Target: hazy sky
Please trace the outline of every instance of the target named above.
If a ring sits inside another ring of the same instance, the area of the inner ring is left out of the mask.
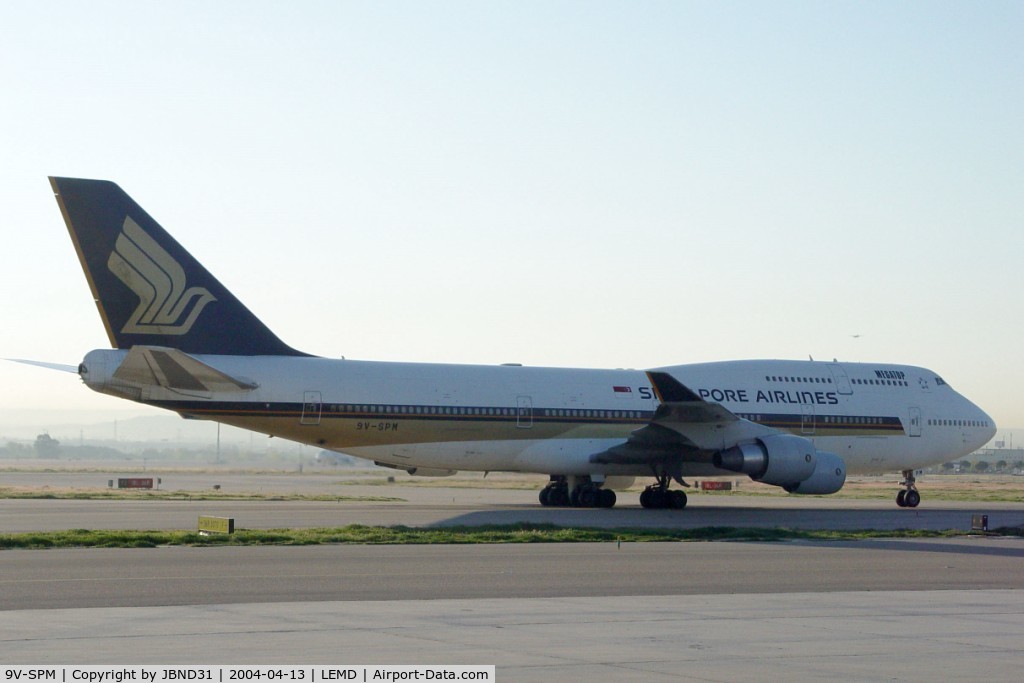
[[[52,174],[115,180],[289,344],[310,353],[363,359],[637,368],[721,359],[775,357],[901,362],[931,367],[1006,427],[1024,426],[1024,404],[1018,396],[1024,375],[1024,224],[1024,2],[926,2],[54,2],[0,4],[0,355],[72,363],[108,342],[46,178]],[[111,409],[134,406],[90,392],[72,375],[0,362],[0,414],[21,409]]]

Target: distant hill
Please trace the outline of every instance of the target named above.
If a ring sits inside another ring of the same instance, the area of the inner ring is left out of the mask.
[[[99,442],[105,444],[124,442],[146,443],[163,442],[184,446],[216,444],[217,438],[217,424],[209,421],[187,420],[170,413],[143,414],[131,413],[113,417],[108,413],[61,411],[6,411],[0,414],[0,445],[11,440],[34,441],[37,435],[45,433],[67,445],[80,445],[86,442]],[[249,443],[253,438],[267,438],[261,435],[250,436],[249,431],[221,425],[221,444]]]

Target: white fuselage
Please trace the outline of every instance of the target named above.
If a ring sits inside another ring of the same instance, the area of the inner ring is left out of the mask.
[[[649,466],[593,463],[593,455],[626,441],[631,433],[649,423],[662,401],[647,371],[603,370],[369,362],[308,357],[196,355],[198,360],[256,388],[226,392],[191,392],[150,385],[136,385],[111,378],[128,352],[104,349],[87,355],[85,382],[95,390],[176,411],[185,416],[216,421],[408,469],[536,472],[544,474],[630,476],[651,474]],[[909,366],[798,361],[756,360],[683,365],[657,369],[670,375],[709,403],[718,403],[741,418],[813,440],[817,448],[841,456],[851,474],[914,469],[960,457],[984,445],[994,434],[993,420],[927,369]],[[703,461],[684,465],[684,475],[729,474]]]

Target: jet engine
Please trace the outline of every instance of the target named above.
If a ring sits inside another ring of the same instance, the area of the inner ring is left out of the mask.
[[[846,467],[842,459],[833,454],[817,450],[810,440],[794,435],[780,434],[762,437],[751,443],[744,443],[716,453],[713,458],[713,465],[718,468],[746,474],[753,480],[782,487],[791,493],[808,494],[827,494],[837,492],[845,483]]]
[[[818,495],[835,493],[841,489],[845,482],[846,474],[846,466],[844,461],[834,454],[822,451],[817,451],[817,465],[811,476],[796,484],[783,486],[788,493]]]

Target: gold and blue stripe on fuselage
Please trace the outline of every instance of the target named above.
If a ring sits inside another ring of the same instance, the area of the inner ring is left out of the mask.
[[[655,411],[617,408],[582,408],[546,407],[349,403],[257,402],[235,401],[149,401],[151,405],[175,411],[192,418],[216,420],[253,430],[309,442],[313,432],[319,432],[313,441],[326,447],[339,449],[387,443],[406,444],[428,441],[449,441],[528,440],[542,438],[627,438],[633,431],[646,425],[654,418]],[[805,436],[903,436],[905,432],[901,418],[892,416],[821,414],[810,416],[794,413],[739,413],[738,417],[775,429]]]

